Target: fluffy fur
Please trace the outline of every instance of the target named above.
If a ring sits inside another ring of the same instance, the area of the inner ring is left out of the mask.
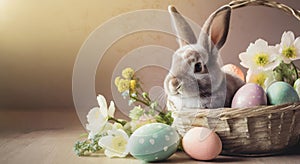
[[[185,19],[179,13],[174,6],[169,6],[169,12],[171,16],[172,24],[173,28],[176,32],[180,48],[175,52],[173,56],[171,68],[169,73],[166,77],[164,83],[164,87],[170,101],[175,105],[177,109],[190,108],[210,108],[227,107],[231,105],[231,101],[235,92],[245,83],[237,77],[227,74],[221,70],[218,60],[219,56],[218,51],[224,44],[226,40],[229,28],[231,8],[227,6],[220,8],[212,14],[209,17],[204,24],[197,40],[191,28]]]

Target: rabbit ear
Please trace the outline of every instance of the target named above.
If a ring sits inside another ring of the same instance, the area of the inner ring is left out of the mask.
[[[204,45],[205,46],[209,46],[205,48],[211,48],[212,44],[211,45],[211,40],[216,47],[216,48],[220,49],[224,44],[226,40],[229,29],[230,22],[231,8],[227,5],[220,8],[212,14],[209,17],[204,24],[200,33],[199,39],[198,40],[198,44]]]
[[[174,30],[177,36],[180,48],[188,44],[193,44],[197,43],[197,39],[192,29],[188,23],[182,15],[178,12],[174,6],[170,5],[168,8],[169,13],[170,13],[173,30]]]

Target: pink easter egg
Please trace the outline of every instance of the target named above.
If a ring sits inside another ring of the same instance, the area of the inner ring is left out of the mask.
[[[220,153],[222,149],[222,144],[220,139],[218,135],[213,131],[207,128],[203,127],[195,127],[191,129],[184,135],[184,136],[182,140],[182,145],[185,152],[191,157],[197,160],[211,160],[217,157]]]

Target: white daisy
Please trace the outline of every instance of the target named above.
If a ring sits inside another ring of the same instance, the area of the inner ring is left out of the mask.
[[[251,70],[265,71],[272,70],[281,63],[278,59],[278,48],[277,48],[273,46],[268,46],[267,42],[261,39],[257,39],[254,44],[252,42],[249,46],[246,51],[240,54],[239,57],[241,61],[241,65]]]
[[[279,50],[281,55],[280,56],[283,61],[288,64],[292,61],[295,60],[300,59],[300,37],[298,37],[295,39],[294,33],[290,31],[286,32],[284,32],[281,39],[280,48]]]

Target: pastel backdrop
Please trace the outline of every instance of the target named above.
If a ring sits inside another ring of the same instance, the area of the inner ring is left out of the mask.
[[[151,1],[143,0],[89,0],[85,1],[75,0],[25,0],[0,0],[0,109],[16,110],[14,109],[42,110],[46,109],[75,110],[72,98],[72,72],[78,51],[91,32],[103,23],[120,14],[137,10],[148,9],[159,9],[166,10],[169,4],[174,4],[182,14],[202,26],[208,15],[222,5],[228,3],[228,0],[155,0]],[[239,64],[238,54],[246,49],[250,42],[254,42],[259,37],[265,39],[271,44],[279,43],[283,31],[292,30],[296,36],[300,36],[300,23],[294,18],[278,10],[264,7],[249,7],[233,11],[232,16],[229,36],[225,45],[221,52],[224,65],[230,63]],[[113,70],[119,60],[127,53],[134,49],[151,44],[163,46],[174,50],[178,47],[174,36],[161,33],[147,31],[136,33],[123,37],[109,48],[98,68],[96,76],[96,93],[100,93],[106,96],[108,100],[112,98],[110,86]],[[158,68],[154,68],[157,78],[152,83],[162,84],[163,78],[167,72]],[[277,0],[279,1],[300,10],[300,1],[294,0]],[[147,73],[152,73],[147,69],[141,70],[140,74],[146,78]],[[170,60],[163,56],[161,60]],[[296,65],[300,65],[298,61]]]

